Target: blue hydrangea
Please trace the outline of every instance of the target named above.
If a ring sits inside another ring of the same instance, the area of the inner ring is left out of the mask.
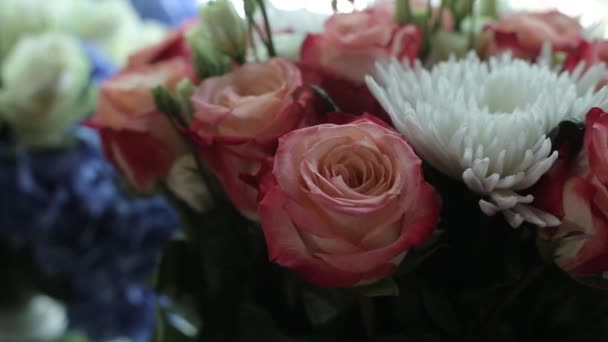
[[[117,70],[115,63],[111,59],[100,47],[92,43],[84,41],[86,42],[82,42],[82,46],[91,64],[91,81],[98,84],[107,79],[111,77]]]
[[[149,275],[156,265],[163,243],[169,239],[178,224],[177,216],[162,197],[135,198],[126,192],[112,166],[104,159],[96,142],[85,135],[80,134],[79,143],[71,148],[48,150],[14,149],[0,144],[0,235],[15,247],[26,247],[32,250],[34,260],[44,274],[65,279],[71,290],[71,302],[68,307],[72,326],[82,329],[98,340],[125,335],[135,341],[146,341],[154,319],[154,295],[142,283],[143,278]],[[89,132],[83,129],[79,133]]]
[[[156,20],[171,26],[175,26],[187,19],[197,15],[197,0],[130,0],[132,5],[143,18]]]

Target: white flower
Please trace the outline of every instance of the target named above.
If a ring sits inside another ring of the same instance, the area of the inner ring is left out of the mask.
[[[57,32],[49,32],[38,35],[27,35],[21,38],[15,47],[3,62],[0,71],[3,86],[0,90],[0,119],[11,126],[19,142],[29,144],[51,144],[60,141],[65,129],[93,109],[93,93],[89,83],[91,67],[78,41],[73,37]]]
[[[54,5],[56,26],[60,30],[74,34],[98,45],[118,64],[124,63],[129,55],[139,49],[162,40],[167,30],[164,26],[156,22],[142,20],[128,0],[63,0]]]
[[[0,61],[6,56],[23,34],[42,32],[53,28],[54,22],[53,18],[55,1],[31,0],[0,0]]]
[[[437,65],[431,70],[424,69],[418,64],[412,67],[394,61],[377,63],[377,77],[367,76],[366,81],[373,93],[390,115],[396,127],[408,140],[423,159],[442,172],[455,179],[462,179],[469,188],[483,197],[479,203],[481,210],[489,216],[501,211],[513,228],[525,221],[541,226],[552,226],[560,223],[557,218],[532,207],[533,196],[517,193],[535,184],[544,173],[548,171],[557,157],[557,152],[552,150],[551,141],[546,135],[563,120],[574,118],[582,119],[590,108],[598,105],[608,98],[607,91],[596,92],[595,88],[605,67],[601,65],[592,66],[584,75],[582,65],[572,74],[555,72],[547,63],[533,64],[504,55],[482,62],[472,53],[462,60],[451,60]]]

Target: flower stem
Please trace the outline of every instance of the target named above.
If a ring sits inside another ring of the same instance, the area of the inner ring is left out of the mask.
[[[268,16],[264,0],[257,0],[259,6],[261,11],[264,23],[264,27],[266,32],[266,45],[268,50],[268,54],[271,58],[276,56],[276,52],[273,41],[272,37],[272,33]]]
[[[358,304],[364,329],[366,334],[367,340],[371,342],[374,341],[376,334],[376,322],[375,311],[374,307],[373,298],[363,295],[358,295]]]

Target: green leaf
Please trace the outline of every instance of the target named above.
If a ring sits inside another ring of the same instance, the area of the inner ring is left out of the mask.
[[[353,288],[358,292],[367,297],[384,297],[399,296],[399,289],[398,285],[393,278],[388,277],[383,279],[372,284],[359,286]]]
[[[188,79],[184,79],[178,83],[176,93],[176,99],[180,106],[181,111],[186,117],[188,122],[192,121],[194,109],[191,100],[191,98],[194,93],[196,89],[193,83]]]
[[[428,287],[422,287],[422,300],[426,311],[435,324],[444,332],[454,340],[458,340],[460,338],[461,330],[459,317],[454,309],[453,305],[447,297],[439,292],[433,291]]]
[[[198,316],[193,309],[188,309],[186,305],[173,303],[171,306],[157,307],[157,317],[156,328],[153,341],[166,342],[194,342],[200,332],[202,325]],[[184,303],[197,303],[192,298],[188,301],[184,301]]]
[[[68,332],[68,333],[61,337],[53,341],[54,342],[88,342],[90,341],[84,334],[75,332]]]
[[[168,117],[168,119],[179,124],[182,127],[186,127],[188,124],[186,120],[182,117],[181,112],[181,108],[180,103],[175,96],[174,97],[166,86],[158,86],[153,89],[153,94],[155,102],[157,108]]]
[[[536,244],[539,254],[545,263],[550,264],[554,264],[555,256],[555,252],[558,245],[556,241],[543,238],[542,236],[538,236],[536,240]]]

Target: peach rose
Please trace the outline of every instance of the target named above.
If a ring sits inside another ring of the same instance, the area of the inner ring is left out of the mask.
[[[258,172],[261,160],[273,154],[278,137],[303,125],[306,116],[310,93],[300,90],[303,84],[300,70],[293,64],[284,58],[274,58],[260,63],[248,63],[228,74],[218,77],[207,78],[199,85],[192,98],[195,111],[192,131],[199,140],[202,156],[214,170],[235,206],[245,215],[251,218],[256,217],[257,193],[256,189],[248,184],[247,177],[252,177]]]
[[[583,150],[574,158],[561,157],[540,185],[537,191],[538,205],[543,209],[549,211],[562,219],[562,224],[554,231],[547,232],[545,237],[557,241],[556,261],[564,270],[577,275],[594,275],[608,272],[608,113],[599,108],[594,108],[587,114]]]
[[[364,76],[374,71],[374,62],[379,59],[393,57],[401,60],[414,59],[418,56],[422,39],[420,30],[415,25],[397,26],[394,22],[392,16],[389,12],[379,8],[371,8],[361,12],[343,13],[332,15],[325,23],[324,32],[320,34],[309,34],[301,47],[301,61],[306,64],[314,65],[325,71],[329,71],[345,79],[358,84],[363,84]]]
[[[515,57],[531,60],[535,59],[540,53],[543,43],[550,43],[554,51],[570,51],[576,48],[582,39],[583,28],[576,19],[563,14],[558,11],[550,11],[540,13],[524,12],[512,13],[491,24],[486,26],[486,34],[482,43],[481,50],[482,56],[489,57],[507,51],[511,51]]]
[[[177,134],[162,113],[157,110],[152,93],[154,87],[164,85],[173,91],[182,79],[187,78],[192,80],[196,78],[189,54],[182,48],[185,44],[182,30],[178,31],[159,44],[150,47],[131,56],[128,66],[115,76],[102,83],[99,94],[97,110],[88,123],[99,131],[107,156],[124,175],[130,184],[136,189],[144,192],[152,189],[157,181],[166,179],[173,164],[179,157],[186,153],[186,148]]]
[[[271,170],[263,176],[259,213],[271,261],[294,270],[307,280],[319,286],[344,287],[378,280],[393,273],[409,249],[421,245],[433,231],[439,218],[440,200],[436,192],[423,178],[420,160],[401,135],[371,116],[366,115],[353,122],[341,125],[325,124],[296,130],[280,138],[279,145]]]

